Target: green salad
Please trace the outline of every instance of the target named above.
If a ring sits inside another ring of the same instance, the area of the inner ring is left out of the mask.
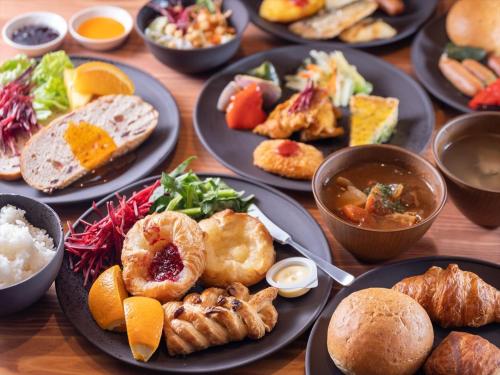
[[[230,209],[236,212],[246,212],[253,198],[253,195],[244,196],[245,192],[241,191],[236,191],[225,183],[219,178],[206,178],[202,179],[192,171],[185,172],[188,166],[195,157],[190,157],[182,163],[170,173],[163,173],[161,179],[161,183],[151,196],[150,201],[153,202],[149,213],[160,212],[167,210],[183,212],[197,220],[200,220],[211,216],[215,213],[226,209]]]
[[[24,55],[18,55],[13,58],[6,61],[0,66],[0,87],[12,82],[29,68],[35,65],[31,77],[32,86],[31,93],[33,97],[33,107],[36,112],[37,121],[44,121],[51,117],[54,113],[63,112],[69,109],[69,104],[63,77],[64,68],[74,68],[70,59],[64,51],[57,51],[45,54],[39,62]]]

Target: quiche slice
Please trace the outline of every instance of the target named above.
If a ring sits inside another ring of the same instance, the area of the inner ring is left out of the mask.
[[[398,120],[398,110],[399,100],[395,98],[386,98],[361,94],[350,97],[350,103],[351,120],[350,141],[349,146],[369,144],[375,144],[387,142],[394,131]]]

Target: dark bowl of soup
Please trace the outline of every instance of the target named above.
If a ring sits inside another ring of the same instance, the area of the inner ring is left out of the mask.
[[[323,218],[336,240],[359,260],[370,262],[382,261],[396,257],[420,239],[430,227],[445,204],[447,192],[444,180],[437,169],[425,159],[407,150],[392,145],[366,145],[346,148],[331,154],[318,168],[313,179],[313,191],[316,203]]]
[[[487,227],[500,227],[500,112],[479,112],[457,117],[445,125],[437,134],[432,147],[437,165],[445,177],[451,198],[463,215],[476,224]]]

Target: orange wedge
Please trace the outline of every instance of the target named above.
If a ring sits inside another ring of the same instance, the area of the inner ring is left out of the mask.
[[[107,95],[119,94],[130,95],[134,94],[134,84],[122,70],[111,64],[98,61],[92,61],[78,66],[75,70],[73,83],[75,90],[82,94]]]
[[[91,314],[97,323],[104,330],[125,331],[125,319],[123,307],[123,300],[128,296],[122,278],[122,272],[119,266],[116,265],[109,268],[99,275],[91,287],[88,298],[88,303]]]
[[[127,332],[129,344],[134,358],[139,361],[147,362],[159,346],[163,328],[164,318],[164,313],[160,302],[154,299],[146,297],[135,296],[124,299],[124,308]]]

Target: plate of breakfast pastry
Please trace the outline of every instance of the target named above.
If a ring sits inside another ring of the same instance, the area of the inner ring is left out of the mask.
[[[341,290],[327,306],[313,327],[308,343],[306,355],[306,374],[388,375],[393,374],[460,375],[466,374],[485,375],[497,374],[500,367],[500,287],[500,265],[470,258],[436,256],[400,261],[373,269],[358,277],[352,285]]]
[[[236,177],[198,174],[188,170],[189,159],[171,172],[139,181],[96,203],[75,222],[65,239],[65,258],[55,286],[62,311],[79,332],[98,348],[121,361],[144,368],[179,373],[204,373],[225,370],[249,363],[272,353],[294,340],[312,324],[323,308],[331,290],[332,280],[309,259],[301,257],[292,247],[274,241],[260,216],[254,214],[259,208],[273,223],[289,233],[295,241],[327,261],[331,261],[329,246],[320,227],[305,209],[289,197],[266,186]]]
[[[454,3],[447,15],[436,19],[428,23],[417,36],[414,42],[412,50],[412,60],[416,75],[425,87],[437,98],[452,107],[463,112],[469,112],[481,110],[498,110],[500,106],[500,44],[498,36],[500,32],[500,9],[497,1],[493,0],[476,1],[472,0],[461,0]]]
[[[131,66],[106,60],[67,55],[63,50],[46,54],[36,61],[21,54],[0,64],[0,112],[6,116],[0,128],[0,191],[13,191],[46,203],[59,204],[91,200],[111,193],[145,176],[172,152],[176,144],[180,125],[180,118],[176,104],[172,96],[162,84],[150,75]]]
[[[414,80],[399,70],[375,57],[360,51],[323,44],[285,47],[259,53],[242,59],[211,78],[205,85],[198,99],[194,114],[195,129],[204,146],[223,164],[244,177],[282,188],[301,191],[311,191],[310,181],[319,164],[331,153],[343,147],[379,143],[390,143],[418,152],[422,151],[430,139],[434,125],[434,117],[429,97]]]
[[[390,44],[406,38],[416,32],[419,28],[432,14],[437,4],[436,0],[421,1],[417,0],[250,0],[246,2],[252,22],[261,29],[283,39],[297,43],[308,43],[312,41],[328,41],[349,44],[355,47],[372,47]]]

